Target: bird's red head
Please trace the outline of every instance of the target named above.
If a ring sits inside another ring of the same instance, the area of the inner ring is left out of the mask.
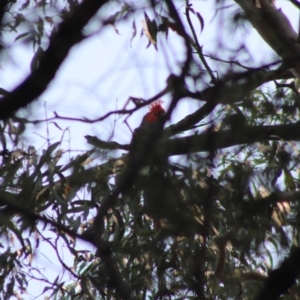
[[[161,100],[157,100],[149,105],[150,112],[147,113],[144,119],[145,119],[145,121],[149,123],[153,123],[157,121],[163,116],[165,115],[165,111],[163,107],[160,105],[164,102]]]

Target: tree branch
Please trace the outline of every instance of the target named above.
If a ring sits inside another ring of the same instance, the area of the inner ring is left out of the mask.
[[[252,143],[278,139],[289,141],[290,140],[300,140],[300,123],[298,122],[294,124],[265,126],[247,126],[241,129],[228,130],[224,130],[217,132],[206,132],[199,135],[195,135],[179,138],[166,140],[159,143],[158,148],[163,150],[168,156],[187,154],[196,152],[209,151],[212,149],[210,143],[213,139],[213,146],[214,150],[235,146],[242,144],[252,144]]]
[[[292,141],[300,140],[300,122],[284,125],[260,126],[247,126],[241,129],[228,130],[224,130],[217,132],[205,132],[201,134],[188,136],[180,138],[161,140],[158,145],[157,148],[164,152],[165,155],[169,156],[186,154],[198,152],[209,151],[210,147],[209,143],[211,138],[214,142],[214,148],[215,150],[243,144],[252,144],[252,143],[279,139],[287,141],[294,140]],[[116,149],[116,143],[109,142],[105,144],[105,149],[108,149],[109,145],[112,143],[112,149]],[[129,145],[120,145],[120,149],[127,149]],[[124,160],[124,155],[121,160]]]
[[[11,93],[0,100],[0,120],[8,117],[20,108],[25,106],[41,95],[54,77],[58,69],[68,54],[70,48],[83,39],[82,30],[84,27],[95,14],[108,0],[102,0],[98,1],[90,0],[85,0],[76,8],[70,17],[60,24],[58,31],[52,39],[48,48],[41,59],[39,67],[29,76]]]
[[[294,5],[299,9],[300,9],[300,2],[296,0],[290,0],[290,2]]]
[[[203,54],[202,48],[198,40],[197,34],[196,34],[194,26],[191,20],[190,15],[189,13],[191,8],[189,2],[189,0],[186,0],[186,5],[185,12],[187,20],[187,21],[192,32],[193,37],[194,41],[194,46],[202,63],[207,71],[213,83],[217,81],[214,75]]]
[[[300,248],[296,247],[291,253],[289,257],[283,262],[279,268],[272,271],[269,276],[266,280],[265,284],[261,291],[256,300],[276,299],[288,291],[288,289],[294,285],[298,276],[300,272]]]
[[[253,26],[265,41],[283,60],[288,60],[295,59],[298,61],[291,70],[297,78],[300,78],[300,66],[299,62],[300,56],[300,46],[298,42],[298,36],[292,27],[289,20],[281,10],[276,8],[272,1],[266,0],[251,1],[245,0],[235,0],[240,7],[243,9]]]

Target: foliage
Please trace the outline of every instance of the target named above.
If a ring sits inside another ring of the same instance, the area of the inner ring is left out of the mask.
[[[284,299],[299,299],[299,284],[295,281],[300,270],[294,254],[299,252],[299,142],[300,135],[298,79],[289,71],[290,65],[278,58],[259,66],[243,63],[244,45],[228,58],[228,44],[216,55],[205,52],[199,37],[207,25],[204,16],[187,0],[178,8],[172,0],[127,3],[119,0],[113,12],[104,0],[95,10],[93,0],[75,1],[29,1],[6,1],[0,29],[3,55],[9,54],[10,45],[21,43],[33,49],[30,74],[25,84],[31,102],[44,91],[54,76],[45,75],[42,90],[31,97],[31,92],[40,82],[29,80],[39,72],[44,59],[51,65],[52,53],[59,54],[85,39],[91,38],[109,24],[119,34],[118,25],[132,26],[131,45],[138,37],[136,32],[140,29],[150,45],[154,46],[157,55],[169,42],[171,31],[177,43],[185,48],[185,58],[178,73],[169,75],[164,89],[148,99],[130,98],[122,109],[108,112],[96,120],[64,118],[57,114],[51,120],[58,129],[62,120],[101,123],[111,115],[129,116],[163,96],[169,95],[171,99],[167,118],[176,106],[187,99],[196,99],[200,104],[199,108],[164,130],[162,136],[153,141],[153,171],[157,176],[146,175],[142,166],[147,165],[147,159],[133,168],[125,155],[112,158],[116,149],[129,150],[129,146],[117,141],[105,141],[93,136],[86,136],[87,143],[94,147],[67,161],[62,160],[61,139],[47,144],[41,152],[33,144],[24,145],[22,138],[34,122],[19,110],[2,118],[0,125],[1,151],[2,161],[0,169],[0,273],[1,299],[23,298],[30,281],[42,282],[44,289],[42,294],[53,299],[249,299],[263,294],[275,276],[276,259],[287,257],[285,268],[277,270],[282,277],[288,277],[287,282],[278,283],[274,298],[284,294]],[[228,10],[232,17],[232,28],[247,28],[247,17],[235,2],[227,0],[228,6],[216,1],[214,8],[217,13]],[[39,255],[48,256],[50,248],[63,268],[54,281],[48,278],[46,270],[33,264]],[[88,11],[95,18],[87,20],[82,29],[63,25],[76,23],[81,14]],[[15,91],[9,92],[1,86],[2,103],[7,99],[13,101]],[[69,45],[61,38],[67,29],[73,28]],[[17,97],[17,108],[24,107],[26,103]],[[136,22],[136,18],[144,18],[141,25]],[[49,123],[48,118],[36,122]],[[145,149],[144,157],[150,156]]]

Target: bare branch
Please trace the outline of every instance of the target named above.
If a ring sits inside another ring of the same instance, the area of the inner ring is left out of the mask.
[[[100,149],[104,149],[113,150],[118,149],[129,150],[129,145],[119,144],[118,142],[112,141],[107,142],[102,140],[101,140],[95,136],[91,136],[87,135],[85,137],[88,143]]]
[[[98,118],[94,119],[82,118],[77,118],[71,117],[61,116],[54,112],[54,117],[53,117],[46,119],[40,119],[36,120],[26,121],[28,123],[37,124],[42,122],[46,122],[58,119],[63,120],[75,121],[87,123],[94,123],[102,121],[106,119],[110,116],[115,114],[124,115],[130,115],[142,107],[146,106],[150,104],[155,101],[169,92],[170,89],[167,85],[164,89],[149,99],[145,100],[135,107],[131,109],[126,110],[125,108],[123,109],[111,111]],[[135,97],[131,97],[129,98],[133,98]]]
[[[300,2],[296,0],[290,0],[290,2],[294,5],[299,9],[300,9]]]
[[[196,34],[195,30],[190,17],[190,5],[188,0],[186,0],[186,6],[185,13],[186,11],[186,16],[190,29],[191,29],[194,41],[194,44],[200,59],[207,71],[210,76],[211,80],[212,83],[216,82],[216,79],[206,60],[204,54],[203,56],[202,48],[199,43],[198,38]]]
[[[209,151],[211,147],[209,143],[211,139],[214,141],[213,150],[244,144],[250,145],[256,142],[281,139],[287,141],[294,140],[300,140],[300,123],[298,122],[294,124],[265,126],[247,126],[241,129],[227,130],[216,132],[203,133],[199,135],[195,135],[162,141],[162,145],[159,145],[160,149],[164,149],[165,153],[169,155],[177,155],[205,151]]]
[[[300,78],[300,65],[299,61],[300,55],[300,46],[298,42],[298,36],[292,27],[288,19],[283,12],[274,5],[273,1],[265,0],[252,1],[244,0],[234,0],[239,4],[246,14],[252,24],[261,36],[270,47],[284,60],[296,59],[298,61],[292,69],[291,69],[297,78]]]

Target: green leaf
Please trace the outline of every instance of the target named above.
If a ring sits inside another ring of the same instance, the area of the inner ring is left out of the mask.
[[[44,51],[42,48],[42,47],[39,46],[36,52],[31,61],[30,65],[31,73],[32,73],[36,70],[38,69],[41,58],[43,57]]]
[[[15,42],[18,40],[23,38],[29,35],[30,33],[31,32],[27,32],[23,33],[17,36],[14,41]]]
[[[132,41],[134,37],[135,37],[137,33],[135,19],[132,23],[132,35],[130,41],[130,45],[132,48]]]
[[[282,169],[284,170],[284,181],[287,188],[292,191],[295,190],[296,186],[295,185],[294,179],[292,175],[288,169],[286,168]]]
[[[157,38],[158,28],[155,20],[153,20],[151,21],[147,14],[144,11],[144,14],[145,20],[142,21],[143,31],[143,32],[146,36],[148,38],[149,42],[146,48],[148,48],[151,44],[152,43],[157,51]]]
[[[48,150],[47,148],[47,153],[50,155],[61,143],[62,142],[57,142],[49,146]]]

